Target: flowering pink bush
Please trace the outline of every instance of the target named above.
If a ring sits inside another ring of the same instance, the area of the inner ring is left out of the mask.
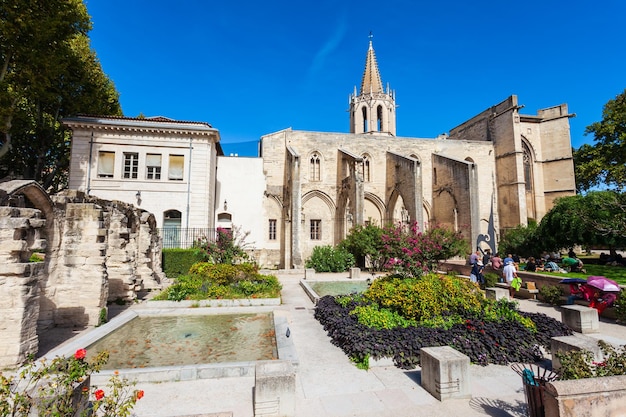
[[[248,255],[245,250],[247,246],[245,240],[251,232],[241,232],[240,228],[235,227],[233,229],[217,228],[217,235],[215,241],[211,241],[205,237],[197,240],[194,244],[207,261],[217,264],[225,263],[226,264],[235,264],[244,262],[248,260]]]
[[[384,268],[405,276],[418,277],[425,273],[437,269],[438,262],[466,252],[468,247],[467,243],[462,237],[460,232],[456,232],[440,227],[434,227],[422,233],[415,222],[408,227],[401,225],[389,226],[383,229],[382,238],[383,245],[382,252],[386,258]]]

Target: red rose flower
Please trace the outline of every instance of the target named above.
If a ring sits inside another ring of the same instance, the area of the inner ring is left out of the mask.
[[[85,358],[87,353],[86,349],[82,348],[84,349],[79,349],[75,352],[75,356],[74,354],[75,359],[81,360]]]
[[[144,391],[142,390],[138,390],[136,393],[136,399],[139,400],[144,397]]]
[[[101,389],[99,389],[94,392],[94,393],[96,400],[101,400],[105,395],[104,391]]]

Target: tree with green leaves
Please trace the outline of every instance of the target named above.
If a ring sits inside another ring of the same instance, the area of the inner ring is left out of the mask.
[[[379,270],[382,266],[382,257],[381,253],[382,245],[382,234],[383,230],[379,227],[372,224],[366,225],[357,225],[352,228],[349,234],[339,245],[353,255],[359,267],[365,267],[368,257],[373,270]]]
[[[121,115],[118,94],[113,84],[103,71],[95,53],[91,48],[87,34],[91,28],[91,21],[83,0],[1,0],[0,13],[0,177],[10,176],[15,178],[34,179],[41,183],[43,187],[53,192],[65,187],[69,164],[70,136],[60,123],[61,118],[81,113],[109,115]]]
[[[518,225],[517,227],[510,229],[503,233],[498,245],[498,251],[503,257],[507,254],[516,254],[523,257],[537,256],[544,248],[537,235],[537,230],[538,224],[534,221],[529,221],[528,226]]]
[[[584,192],[596,188],[607,188],[622,192],[626,190],[626,90],[605,104],[601,121],[592,124],[586,128],[585,135],[594,134],[595,145],[585,144],[573,152],[577,187],[579,192]]]
[[[620,193],[609,191],[594,191],[587,194],[561,198],[556,201],[555,205],[543,218],[536,232],[543,250],[556,250],[577,245],[588,246],[599,245],[608,246],[612,254],[616,254],[614,249],[626,246],[626,193]]]

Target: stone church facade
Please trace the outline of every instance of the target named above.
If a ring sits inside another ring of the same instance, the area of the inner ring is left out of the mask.
[[[222,155],[219,131],[206,123],[176,121],[164,118],[140,119],[100,117],[77,117],[64,121],[73,131],[69,187],[97,197],[134,204],[154,214],[158,227],[201,228],[208,231],[219,227],[236,228],[250,233],[247,240],[252,255],[263,268],[302,268],[315,246],[338,244],[355,224],[417,223],[423,230],[438,224],[461,231],[472,247],[496,249],[498,236],[504,231],[533,219],[539,221],[552,206],[555,198],[575,194],[573,162],[571,151],[568,108],[565,104],[540,110],[536,115],[523,115],[516,96],[511,96],[437,138],[396,137],[396,93],[383,85],[373,46],[370,40],[359,90],[355,88],[350,100],[350,133],[327,133],[287,129],[261,136],[258,158],[230,157]]]
[[[539,221],[552,206],[556,198],[575,194],[575,186],[569,127],[570,115],[565,104],[538,111],[536,116],[521,115],[517,96],[511,96],[451,130],[449,134],[432,139],[396,137],[395,93],[383,87],[373,47],[370,40],[360,91],[352,93],[350,107],[350,133],[332,133],[286,130],[262,136],[260,146],[266,184],[264,212],[268,222],[267,236],[280,242],[280,248],[266,254],[270,263],[286,268],[301,268],[315,246],[338,244],[354,225],[372,223],[379,225],[416,222],[423,230],[436,224],[461,231],[472,246],[495,251],[497,238],[501,232],[533,219]]]

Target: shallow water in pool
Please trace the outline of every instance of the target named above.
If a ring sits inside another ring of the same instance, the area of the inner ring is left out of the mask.
[[[328,295],[334,296],[355,293],[363,293],[368,287],[367,281],[317,281],[309,284],[314,291],[321,297]]]
[[[258,314],[159,316],[138,317],[88,347],[88,358],[104,350],[109,351],[110,357],[104,369],[112,370],[117,369],[214,363],[265,360],[277,358],[274,326],[271,312]]]

